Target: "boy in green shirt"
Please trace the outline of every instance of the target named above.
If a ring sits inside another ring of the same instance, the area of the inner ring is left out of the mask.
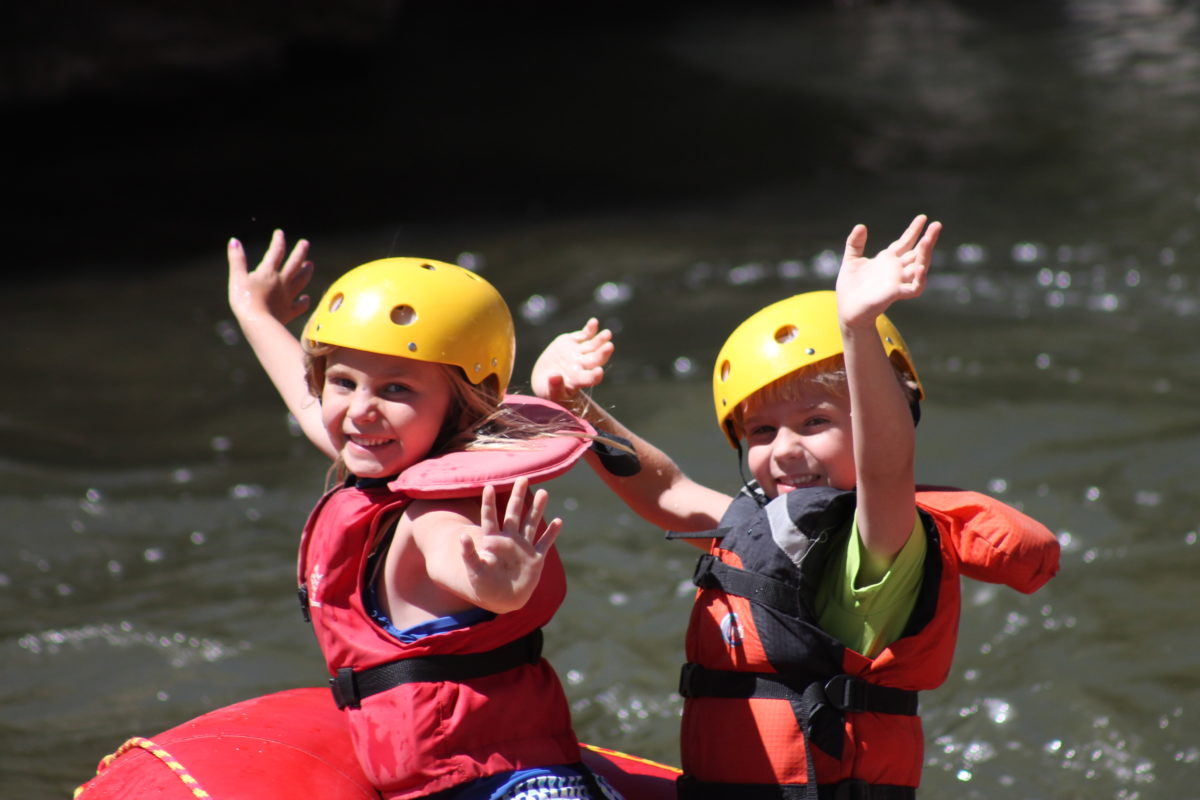
[[[824,583],[821,590],[822,624],[830,624],[850,646],[869,642],[877,652],[888,641],[876,634],[901,628],[919,588],[919,566],[924,556],[924,539],[915,536],[914,469],[915,430],[911,413],[922,391],[902,340],[887,353],[875,323],[893,302],[918,297],[923,290],[931,254],[942,225],[917,216],[903,235],[874,258],[864,257],[868,229],[858,224],[849,236],[835,292],[808,293],[768,306],[743,323],[723,347],[714,381],[719,422],[736,448],[745,443],[747,466],[767,500],[802,487],[818,485],[857,491],[856,534],[840,561],[855,572]],[[563,404],[601,427],[633,442],[643,467],[634,477],[620,477],[598,468],[597,473],[635,512],[659,528],[684,532],[714,529],[734,498],[690,480],[667,455],[631,432],[582,391],[599,383],[613,348],[610,335],[593,318],[581,331],[561,336],[546,349],[533,369],[533,391]],[[813,354],[793,352],[784,340],[765,358],[759,340],[802,337]],[[794,326],[780,334],[792,318],[805,320],[803,335]],[[721,367],[732,362],[734,372],[721,376]]]
[[[916,690],[939,686],[949,670],[959,617],[958,573],[1032,592],[1057,571],[1058,543],[1045,527],[989,497],[958,491],[917,491],[914,475],[915,426],[923,391],[905,343],[884,313],[893,303],[920,296],[941,225],[919,214],[900,237],[871,259],[864,256],[868,231],[860,224],[849,235],[834,292],[810,292],[769,305],[743,322],[729,337],[715,361],[713,384],[717,421],[755,478],[734,497],[690,480],[666,454],[628,430],[589,397],[613,351],[611,334],[592,319],[581,330],[555,338],[535,364],[531,382],[537,395],[556,400],[600,427],[630,441],[642,464],[636,474],[613,475],[591,454],[588,463],[633,511],[661,529],[706,533],[695,580],[699,588],[687,635],[680,797],[689,800],[843,796],[888,800],[911,799],[920,780],[923,738],[916,712]]]

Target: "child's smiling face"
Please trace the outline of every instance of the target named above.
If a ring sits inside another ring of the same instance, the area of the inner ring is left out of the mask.
[[[321,399],[322,420],[327,433],[350,473],[363,478],[380,478],[395,475],[426,457],[437,440],[450,406],[452,393],[443,367],[439,364],[345,348],[336,348],[328,357]]]
[[[761,399],[754,395],[745,402],[742,419],[747,445],[747,461],[750,471],[768,497],[772,498],[801,487],[826,486],[844,490],[855,489],[856,479],[849,399],[834,394],[816,384],[809,383],[790,392],[788,399]]]

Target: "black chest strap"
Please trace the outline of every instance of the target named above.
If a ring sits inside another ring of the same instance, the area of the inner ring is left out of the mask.
[[[761,698],[797,701],[819,695],[820,702],[842,712],[870,712],[900,715],[917,715],[919,692],[877,685],[857,677],[843,674],[834,676],[823,682],[818,678],[803,675],[714,670],[692,663],[684,664],[681,672],[679,693],[684,697]]]
[[[689,662],[681,670],[679,692],[685,698],[708,697],[745,699],[757,698],[787,701],[808,744],[820,748],[834,758],[841,758],[845,713],[868,712],[914,716],[918,709],[918,692],[877,685],[851,675],[815,676],[797,672],[785,674],[714,670]]]
[[[818,785],[811,748],[818,747],[838,759],[842,751],[843,721],[845,712],[871,712],[915,716],[918,705],[918,692],[877,685],[844,673],[827,679],[801,674],[784,674],[713,670],[690,662],[682,668],[679,692],[684,697],[758,698],[777,699],[789,703],[805,738],[807,782],[803,784],[735,784],[699,781],[687,775],[680,778],[677,788],[679,800],[715,800],[732,797],[746,800],[913,800],[916,791],[911,787],[867,783],[857,779],[836,784]]]
[[[488,651],[466,654],[427,655],[398,660],[357,671],[349,667],[340,668],[330,682],[334,699],[339,709],[358,708],[362,699],[406,683],[451,681],[460,682],[499,673],[523,665],[537,663],[541,658],[543,635],[540,627],[523,637]]]

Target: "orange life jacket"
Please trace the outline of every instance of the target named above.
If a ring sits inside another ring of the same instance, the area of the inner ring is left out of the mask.
[[[921,587],[904,633],[872,659],[845,646],[819,628],[812,606],[826,562],[844,546],[855,504],[855,494],[818,488],[794,491],[763,506],[745,491],[732,503],[696,570],[697,593],[686,638],[687,661],[680,680],[683,696],[681,798],[811,798],[842,797],[899,800],[913,797],[920,780],[924,743],[915,693],[941,685],[949,671],[955,646],[960,606],[959,574],[1032,593],[1057,572],[1059,545],[1051,531],[1019,511],[978,493],[948,489],[918,491],[916,499],[928,543]]]

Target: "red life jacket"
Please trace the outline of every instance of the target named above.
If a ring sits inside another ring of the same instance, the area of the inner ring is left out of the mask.
[[[331,676],[338,705],[345,708],[357,756],[368,778],[388,799],[423,796],[472,780],[510,770],[579,762],[580,754],[563,689],[551,665],[540,657],[540,628],[550,620],[565,596],[565,575],[556,549],[550,551],[535,593],[523,608],[476,624],[403,643],[383,629],[366,613],[363,598],[371,552],[413,498],[477,497],[488,483],[502,496],[521,475],[534,482],[547,480],[568,470],[591,443],[589,439],[570,435],[529,440],[519,449],[456,452],[421,461],[381,488],[342,487],[326,494],[309,517],[301,544],[298,570],[302,596]],[[553,404],[533,398],[510,396],[505,402],[539,423],[554,419],[557,428],[590,435],[592,428]],[[372,691],[360,690],[366,677],[401,674]],[[495,652],[510,654],[497,672]],[[483,670],[469,666],[482,658]]]
[[[920,780],[924,743],[915,692],[940,686],[949,672],[955,646],[960,606],[959,574],[1028,592],[1036,590],[1058,571],[1059,544],[1051,532],[1035,520],[991,498],[973,492],[953,490],[918,491],[916,497],[928,542],[921,589],[904,633],[872,659],[852,650],[819,628],[813,608],[817,588],[827,560],[844,547],[856,496],[830,488],[794,491],[762,507],[747,493],[740,494],[726,513],[707,554],[701,556],[695,579],[698,589],[686,638],[687,660],[680,682],[683,696],[681,798],[804,798],[847,797],[895,800],[913,797]]]

